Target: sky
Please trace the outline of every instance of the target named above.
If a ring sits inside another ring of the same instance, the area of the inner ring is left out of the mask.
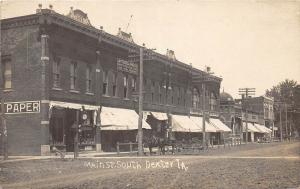
[[[268,0],[234,0],[205,1],[197,0],[84,0],[79,1],[67,0],[52,1],[48,0],[40,0],[14,1],[2,0],[1,7],[1,18],[7,18],[35,13],[39,3],[43,4],[43,8],[48,8],[51,3],[53,10],[61,14],[68,14],[70,7],[81,10],[87,13],[92,25],[97,28],[103,27],[106,32],[113,34],[117,34],[119,26],[124,31],[132,33],[134,41],[139,44],[145,43],[147,48],[156,48],[156,52],[166,54],[167,49],[174,50],[177,59],[204,71],[205,66],[210,66],[215,76],[222,76],[221,90],[230,93],[234,98],[238,98],[238,88],[256,88],[256,96],[263,95],[266,90],[286,79],[293,79],[300,85],[300,1]]]

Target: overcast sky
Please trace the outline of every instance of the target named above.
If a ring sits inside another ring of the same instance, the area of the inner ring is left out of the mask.
[[[132,33],[135,42],[139,44],[145,43],[148,48],[156,48],[159,53],[165,54],[167,48],[175,51],[176,58],[181,61],[203,70],[206,65],[211,67],[216,76],[222,76],[221,92],[224,89],[236,98],[238,94],[238,88],[250,87],[256,89],[256,96],[263,95],[266,89],[270,88],[286,78],[295,80],[300,84],[300,1],[289,2],[285,1],[232,1],[166,0],[162,1],[154,0],[126,0],[70,1],[40,1],[17,1],[2,1],[1,13],[2,18],[6,18],[34,13],[40,2],[45,8],[52,4],[55,11],[61,14],[67,14],[71,6],[87,13],[92,24],[97,28],[103,26],[105,31],[112,34],[117,34],[118,28],[126,29],[131,15],[133,15],[127,31]]]

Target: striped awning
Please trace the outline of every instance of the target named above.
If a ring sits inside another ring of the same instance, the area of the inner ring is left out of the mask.
[[[255,123],[254,126],[262,133],[271,133],[272,131],[272,130],[263,125],[262,125]]]
[[[256,128],[253,123],[248,122],[247,127],[248,125],[248,132],[255,132],[260,133],[261,131]],[[243,132],[246,132],[246,122],[243,122]]]
[[[211,118],[210,117],[209,122],[216,128],[217,132],[231,132],[232,130],[221,121],[219,119]]]

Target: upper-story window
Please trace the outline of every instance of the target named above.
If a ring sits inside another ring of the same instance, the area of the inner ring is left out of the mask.
[[[91,65],[87,65],[86,70],[86,92],[91,92],[92,90],[92,69]]]
[[[162,95],[163,83],[160,83],[160,85],[158,87],[159,103],[160,105],[162,102]]]
[[[155,88],[155,83],[153,80],[152,82],[151,85],[152,83],[151,88],[151,101],[153,104],[154,100],[154,96]]]
[[[52,71],[53,75],[53,87],[55,88],[59,88],[60,86],[60,60],[59,58],[55,58],[52,65],[53,67]]]
[[[136,92],[137,90],[137,82],[136,77],[132,77],[131,87],[133,92]]]
[[[217,98],[215,94],[216,93],[211,93],[210,102],[210,108],[213,112],[214,111],[217,109]]]
[[[178,87],[177,96],[177,105],[180,105],[181,97],[181,92],[180,87]]]
[[[112,81],[113,95],[113,96],[117,96],[117,74],[113,72],[113,77],[112,78],[113,80]]]
[[[108,75],[107,71],[103,71],[103,86],[102,91],[103,89],[102,94],[104,95],[108,95]]]
[[[124,98],[128,98],[128,92],[127,94],[128,86],[128,77],[126,74],[123,78],[124,92]]]
[[[6,89],[11,89],[12,87],[12,69],[11,60],[9,59],[2,59],[2,72],[3,84],[3,88]]]
[[[192,100],[193,108],[199,108],[200,98],[198,90],[195,88],[193,90],[193,96]]]
[[[70,69],[70,80],[71,82],[70,87],[72,90],[76,89],[77,81],[77,63],[75,62],[71,62]]]

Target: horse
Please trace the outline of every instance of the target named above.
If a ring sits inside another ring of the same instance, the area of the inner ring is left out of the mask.
[[[144,146],[149,148],[150,154],[151,156],[152,152],[152,148],[154,147],[158,147],[161,155],[162,154],[165,155],[165,146],[172,146],[172,154],[174,154],[174,149],[175,145],[174,142],[167,140],[166,141],[164,137],[160,137],[152,134],[150,135],[145,135],[143,138],[143,142]]]

